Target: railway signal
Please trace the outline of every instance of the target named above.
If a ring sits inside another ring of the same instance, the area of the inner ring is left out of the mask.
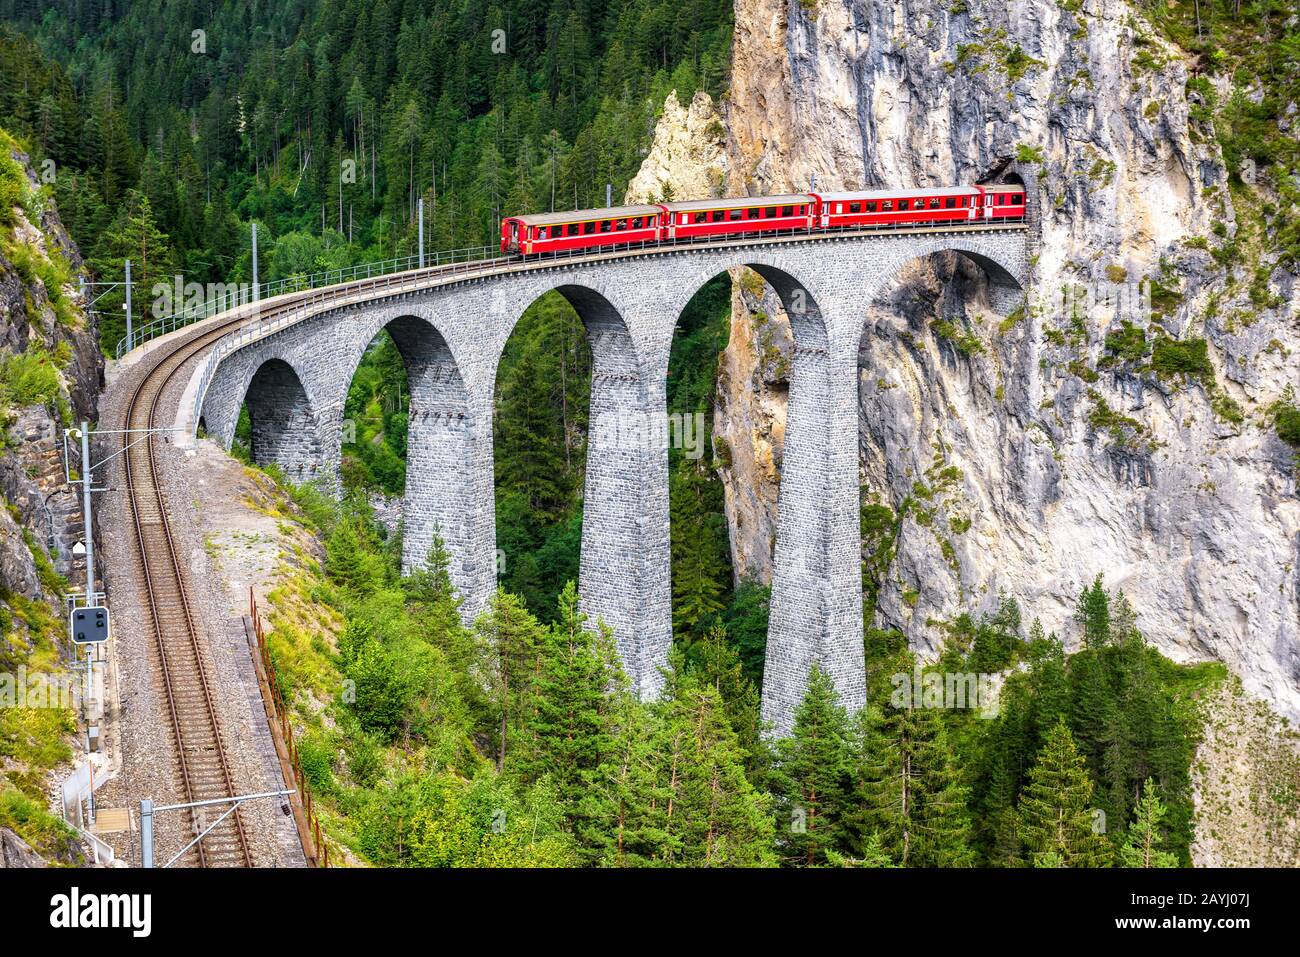
[[[109,636],[109,613],[107,608],[102,606],[72,608],[69,618],[70,636],[75,645],[91,645],[105,642]]]

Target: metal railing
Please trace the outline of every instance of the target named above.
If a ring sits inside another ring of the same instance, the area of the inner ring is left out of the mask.
[[[306,275],[298,275],[258,284],[256,292],[237,289],[233,292],[205,299],[200,306],[157,318],[117,342],[114,356],[119,359],[136,346],[195,322],[250,303],[289,294],[420,269],[419,255],[411,255]],[[647,250],[738,239],[786,238],[800,236],[817,237],[885,231],[1025,225],[1024,219],[1007,217],[1000,220],[986,219],[944,221],[936,227],[903,222],[831,227],[795,227],[777,230],[763,230],[760,237],[745,231],[680,239],[658,240],[600,246],[599,251]],[[425,269],[436,269],[446,265],[461,263],[471,264],[502,259],[498,246],[488,245],[425,254]],[[529,255],[529,261],[570,258],[591,255],[593,249],[577,249]],[[223,284],[225,289],[236,284]]]
[[[251,622],[250,640],[256,645],[252,650],[259,678],[259,685],[286,786],[294,788],[288,799],[295,812],[295,822],[308,866],[329,867],[328,844],[322,831],[314,803],[309,779],[303,767],[295,736],[287,698],[271,656],[254,589],[249,586],[249,618]]]
[[[263,321],[248,323],[217,341],[209,353],[195,393],[192,426],[196,432],[207,390],[221,361],[234,351],[298,323],[324,309],[331,310],[374,299],[377,291],[389,297],[482,276],[534,269],[543,266],[584,259],[595,261],[612,257],[676,251],[721,243],[732,245],[761,245],[774,239],[806,239],[811,241],[877,232],[961,232],[979,230],[1025,228],[1024,219],[957,221],[936,226],[920,226],[909,223],[832,227],[815,229],[797,228],[764,231],[759,235],[744,232],[682,239],[655,240],[519,256],[497,254],[490,256],[357,280],[351,285],[323,287],[280,304],[264,301],[246,305],[245,314],[256,319],[264,311]]]
[[[420,268],[419,255],[410,255],[310,274],[293,276],[258,284],[255,293],[251,286],[231,283],[217,284],[224,289],[235,288],[218,296],[204,298],[202,304],[160,317],[134,330],[129,339],[125,336],[116,343],[115,356],[117,360],[137,346],[190,324],[254,302],[303,291],[412,270]],[[498,252],[497,246],[481,246],[425,254],[425,268],[435,268],[447,264],[478,261]]]

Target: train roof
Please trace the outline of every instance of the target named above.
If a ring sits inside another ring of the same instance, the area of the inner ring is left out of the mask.
[[[978,195],[978,190],[974,187],[962,186],[955,187],[879,190],[868,190],[825,192],[817,194],[823,201],[840,202],[866,199],[871,200],[907,198],[919,196],[963,196]]]
[[[670,202],[663,204],[671,211],[682,211],[745,208],[762,206],[787,205],[810,203],[815,199],[811,194],[785,194],[783,195],[724,198],[676,202]]]
[[[656,215],[662,213],[662,208],[651,205],[630,205],[624,206],[541,214],[529,214],[506,217],[530,226],[539,225],[562,224],[641,216]]]

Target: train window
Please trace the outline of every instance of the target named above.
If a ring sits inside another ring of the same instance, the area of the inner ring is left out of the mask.
[[[866,211],[870,213],[876,213],[877,205],[875,201],[868,201],[866,204]]]
[[[808,211],[807,205],[801,205],[799,208],[800,215],[806,215]]]
[[[940,208],[940,199],[937,197],[932,197],[929,201],[929,208],[934,209]]]
[[[712,218],[712,222],[723,222],[726,214],[724,210],[714,210]]]
[[[731,209],[727,217],[732,221],[737,221],[741,219],[744,211],[741,209]]]
[[[955,198],[950,197],[945,200],[945,208],[951,209],[955,207]]]
[[[633,229],[640,229],[642,226],[642,217],[634,217],[631,224]]]
[[[1024,196],[1021,194],[1017,194],[1013,196],[1013,204],[1019,205],[1023,204],[1024,200]]]
[[[694,223],[705,223],[708,219],[708,212],[698,212],[694,214]]]
[[[905,211],[909,209],[909,200],[904,199],[899,201],[898,206],[899,211]]]
[[[599,225],[599,229],[601,233],[606,233],[611,231],[612,227],[612,221],[607,220],[605,221],[601,221]]]
[[[764,211],[765,218],[775,218],[777,214],[777,207],[767,207]]]
[[[892,211],[894,207],[893,201],[882,201],[882,211]]]
[[[857,202],[849,203],[849,212],[855,214],[861,212],[861,203]]]
[[[782,215],[787,217],[793,215],[793,207],[789,206],[782,207]]]

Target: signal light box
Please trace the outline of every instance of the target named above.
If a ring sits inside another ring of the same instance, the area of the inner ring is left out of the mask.
[[[107,607],[82,607],[73,609],[70,614],[70,633],[72,642],[79,645],[104,643],[109,637],[109,613]]]

